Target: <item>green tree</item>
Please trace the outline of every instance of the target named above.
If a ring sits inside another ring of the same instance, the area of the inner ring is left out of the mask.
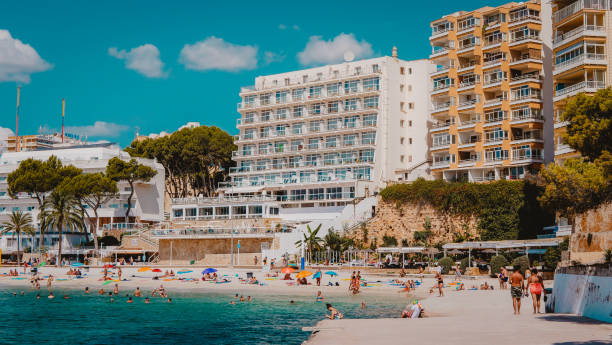
[[[81,231],[85,229],[84,223],[77,199],[71,194],[65,190],[57,189],[52,192],[44,201],[42,210],[44,220],[44,224],[50,228],[55,228],[59,235],[58,252],[56,264],[59,267],[61,260],[63,233],[64,229],[79,230]]]
[[[383,246],[386,247],[396,247],[398,243],[397,239],[393,236],[390,236],[384,235],[382,239],[383,239]]]
[[[509,262],[508,261],[506,257],[502,255],[497,255],[493,257],[492,258],[490,263],[491,265],[491,273],[493,274],[497,274],[501,272],[501,268],[507,266]]]
[[[444,274],[448,274],[454,264],[453,260],[449,257],[444,257],[438,261],[438,263],[442,268],[442,273]]]
[[[329,229],[323,240],[324,245],[333,251],[337,251],[341,252],[346,250],[349,246],[353,245],[353,241],[349,238],[345,236],[340,235],[332,229]]]
[[[106,172],[106,176],[114,181],[126,181],[130,186],[130,193],[128,197],[128,206],[125,213],[125,222],[129,224],[129,216],[132,205],[132,200],[134,193],[134,187],[136,182],[149,182],[157,173],[155,170],[143,164],[138,163],[137,159],[132,159],[126,162],[117,157],[115,157],[108,161]]]
[[[98,254],[98,242],[97,235],[99,228],[99,218],[98,211],[101,206],[113,199],[118,197],[118,192],[117,183],[109,178],[105,174],[101,173],[88,173],[78,175],[70,179],[66,179],[58,188],[59,188],[71,194],[77,199],[82,215],[88,218],[91,232],[93,237],[95,253]],[[93,215],[89,214],[88,208],[92,210]]]
[[[512,266],[520,266],[520,271],[521,269],[522,274],[525,274],[526,270],[530,268],[530,262],[528,256],[524,255],[516,258],[512,261]]]
[[[19,193],[27,193],[37,200],[40,211],[46,196],[60,184],[65,179],[73,177],[82,173],[82,170],[70,165],[64,166],[57,157],[52,155],[45,161],[28,158],[19,164],[18,168],[8,175],[7,180],[8,186],[7,190],[9,195],[16,199]],[[43,246],[46,227],[43,223],[39,226],[40,234],[40,244],[39,249]]]
[[[35,235],[36,231],[35,227],[32,224],[32,216],[28,213],[24,213],[20,211],[12,211],[7,222],[3,223],[3,227],[0,232],[3,234],[11,233],[16,234],[17,238],[17,249],[18,267],[21,263],[20,258],[21,233],[32,236]]]
[[[609,187],[605,175],[604,168],[594,163],[588,162],[581,159],[567,159],[563,165],[549,164],[540,171],[540,177],[544,184],[544,193],[538,198],[543,206],[553,211],[557,211],[568,218],[572,220],[572,233],[575,229],[575,218],[577,214],[582,213],[596,206],[604,200],[609,197],[607,192]]]
[[[306,247],[309,252],[313,252],[321,248],[321,244],[324,242],[323,239],[317,236],[322,224],[319,224],[313,231],[308,224],[307,226],[307,232],[303,234],[303,239],[295,242],[295,244],[298,248],[302,246],[302,244]]]
[[[561,120],[569,122],[567,128],[564,138],[568,145],[577,150],[590,161],[594,161],[600,157],[606,152],[612,154],[612,88],[607,88],[599,91],[590,97],[584,94],[579,94],[569,99],[561,116]]]

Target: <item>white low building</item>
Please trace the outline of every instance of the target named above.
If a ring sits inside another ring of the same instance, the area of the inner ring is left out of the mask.
[[[39,211],[39,206],[37,200],[24,193],[20,193],[16,199],[11,198],[7,191],[8,186],[7,178],[10,173],[17,169],[20,163],[29,158],[46,161],[52,155],[58,157],[64,165],[72,165],[83,170],[84,173],[104,172],[109,160],[115,156],[127,161],[132,158],[116,145],[108,143],[87,145],[57,149],[15,152],[4,152],[0,158],[0,224],[6,222],[12,211],[30,212],[35,222]],[[148,182],[136,182],[130,215],[130,219],[125,219],[125,215],[130,188],[127,182],[122,181],[118,183],[119,193],[118,198],[111,200],[98,210],[99,218],[99,236],[103,227],[122,228],[116,224],[127,224],[137,222],[161,222],[164,217],[164,189],[165,173],[162,165],[153,160],[140,158],[136,158],[138,162],[146,165],[157,171],[157,175]],[[16,237],[10,234],[0,237],[0,248],[5,253],[17,250]],[[63,246],[72,246],[87,241],[87,237],[83,238],[78,234],[68,234]],[[57,245],[58,237],[50,232],[44,244],[52,247]],[[27,239],[23,239],[22,248],[37,247],[39,242],[37,235],[32,243]],[[90,217],[94,215],[89,209]]]

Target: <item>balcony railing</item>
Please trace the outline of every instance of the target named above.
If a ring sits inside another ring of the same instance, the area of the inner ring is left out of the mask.
[[[515,82],[527,79],[535,79],[540,80],[543,78],[537,72],[534,72],[530,73],[524,74],[517,76],[511,78],[511,82]]]
[[[600,32],[605,33],[605,26],[587,25],[583,25],[564,33],[557,35],[554,40],[554,44],[559,44],[564,41],[572,39],[576,36],[582,35],[585,31],[589,31]]]
[[[432,166],[437,168],[442,167],[448,167],[450,164],[450,156],[448,160],[433,161]]]
[[[512,92],[511,96],[511,100],[512,102],[525,100],[528,99],[542,99],[541,95],[541,91],[538,89],[529,89],[529,92],[525,93],[521,92]]]
[[[483,66],[487,66],[492,65],[497,63],[501,63],[501,62],[506,60],[502,58],[500,58],[492,60],[484,61]]]
[[[587,54],[582,54],[554,65],[554,73],[560,73],[570,69],[581,64],[585,63],[585,59],[588,60],[600,62],[605,63],[606,61],[606,55],[602,54],[586,53]]]
[[[504,41],[502,37],[497,38],[490,40],[488,40],[485,36],[484,41],[484,46],[486,47],[502,43]]]
[[[478,103],[478,99],[472,99],[470,100],[461,102],[458,104],[458,108],[464,108],[473,106]]]
[[[470,43],[463,45],[459,46],[459,48],[458,48],[460,51],[475,47],[480,45],[480,42],[470,42]]]
[[[539,132],[525,132],[520,135],[513,135],[512,137],[512,141],[525,140],[542,140],[542,134]]]
[[[437,65],[435,71],[431,72],[431,74],[434,74],[446,72],[450,70],[452,66]]]
[[[448,109],[449,109],[452,104],[452,102],[448,101],[450,102],[446,102],[434,103],[433,106],[433,111],[442,111]]]
[[[555,24],[567,18],[583,9],[589,9],[604,10],[608,8],[606,0],[578,0],[554,13],[553,17]]]
[[[432,92],[446,90],[444,89],[449,89],[450,87],[454,87],[454,80],[449,81],[451,82],[443,83],[438,83],[433,86],[432,91]]]
[[[531,20],[540,21],[540,17],[538,16],[526,14],[525,12],[519,12],[518,15],[510,15],[509,23],[514,23],[527,20]]]
[[[512,150],[511,160],[513,161],[532,160],[543,160],[543,157],[541,153],[537,152],[532,152],[531,150],[525,149],[520,149],[516,150]]]
[[[531,108],[527,111],[516,110],[512,112],[512,121],[517,121],[533,119],[534,120],[544,120],[544,117],[539,113],[534,112]]]
[[[540,35],[538,34],[530,34],[526,35],[522,35],[517,37],[511,37],[510,42],[512,43],[510,44],[521,42],[527,40],[540,40]]]
[[[569,94],[579,91],[582,91],[588,89],[601,89],[605,88],[605,82],[601,81],[583,81],[576,84],[571,85],[559,90],[556,90],[555,95],[556,97],[560,97]]]
[[[431,54],[430,57],[434,57],[446,54],[451,49],[448,47],[438,47],[437,49],[433,49]]]
[[[518,63],[523,61],[532,60],[542,60],[542,58],[541,54],[537,53],[529,53],[527,54],[523,54],[518,57],[514,58],[511,60],[511,64]]]
[[[500,103],[503,101],[507,100],[507,98],[503,97],[496,97],[498,98],[494,98],[486,100],[485,101],[484,105],[486,106],[490,106],[494,104]]]

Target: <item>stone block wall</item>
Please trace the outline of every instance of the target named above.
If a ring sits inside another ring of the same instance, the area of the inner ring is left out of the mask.
[[[231,260],[231,239],[217,239],[159,239],[159,257],[160,263],[169,263],[170,259],[170,244],[172,241],[172,264],[188,264],[193,260],[195,264],[204,265],[212,265],[225,266],[230,264]],[[236,246],[238,239],[234,238],[234,264],[249,265],[254,265],[254,256],[258,256],[258,262],[261,262],[261,244],[265,242],[271,246],[273,238],[240,238],[240,257],[238,258]]]
[[[604,251],[612,247],[612,203],[607,203],[593,210],[587,212],[576,217],[576,223],[574,231],[570,239],[570,260],[579,262],[583,264],[590,264],[603,262],[604,256]]]

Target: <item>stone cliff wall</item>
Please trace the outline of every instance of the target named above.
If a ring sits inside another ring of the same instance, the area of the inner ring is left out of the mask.
[[[612,203],[607,203],[593,210],[587,212],[576,217],[576,224],[574,232],[571,237],[570,248],[571,250],[570,257],[572,261],[577,261],[584,264],[589,264],[602,262],[604,258],[603,253],[606,249],[612,248]]]
[[[465,217],[441,213],[428,204],[413,204],[397,205],[394,203],[386,203],[380,197],[376,211],[376,215],[366,225],[368,234],[366,244],[370,244],[375,239],[378,246],[382,246],[383,242],[383,236],[392,236],[396,238],[399,246],[405,238],[410,245],[416,245],[413,238],[415,232],[425,230],[423,225],[429,217],[431,227],[432,235],[429,240],[430,245],[441,242],[453,242],[459,236],[466,237],[466,234],[474,238],[477,234],[477,219],[474,217]],[[356,228],[353,233],[354,238],[361,241],[363,240],[363,228]]]

